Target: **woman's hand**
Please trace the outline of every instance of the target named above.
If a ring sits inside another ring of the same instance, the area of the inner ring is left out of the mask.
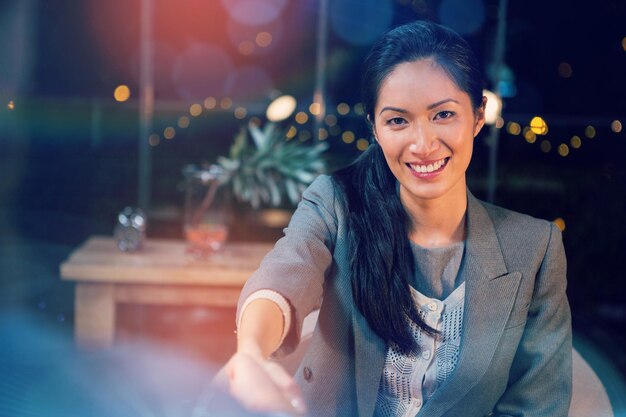
[[[299,386],[288,372],[278,364],[264,358],[260,355],[248,352],[236,352],[225,366],[231,394],[242,406],[251,411],[265,413],[284,413],[296,416],[304,415],[306,411]]]

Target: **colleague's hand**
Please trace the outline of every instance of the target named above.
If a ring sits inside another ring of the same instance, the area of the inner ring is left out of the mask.
[[[304,415],[306,411],[300,388],[292,376],[278,364],[268,360],[257,354],[246,352],[238,352],[233,355],[226,366],[226,370],[231,394],[242,406],[251,411],[269,414],[278,413],[284,413],[289,415],[300,416]]]

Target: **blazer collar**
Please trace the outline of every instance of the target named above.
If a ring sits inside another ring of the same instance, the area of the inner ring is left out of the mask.
[[[483,204],[468,191],[467,224],[466,244],[464,257],[459,273],[463,275],[466,285],[464,317],[460,354],[456,370],[424,406],[424,415],[441,416],[471,389],[486,371],[492,358],[509,316],[521,277],[520,273],[508,274],[493,222]],[[358,410],[359,417],[371,417],[374,411],[382,371],[386,354],[386,345],[371,329],[363,317],[354,306],[353,317],[355,348],[355,370]]]

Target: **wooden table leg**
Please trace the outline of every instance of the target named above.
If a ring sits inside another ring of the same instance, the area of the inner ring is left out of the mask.
[[[114,284],[77,283],[76,287],[75,302],[75,342],[79,348],[102,348],[111,347],[114,341],[115,325],[115,309],[114,288]]]

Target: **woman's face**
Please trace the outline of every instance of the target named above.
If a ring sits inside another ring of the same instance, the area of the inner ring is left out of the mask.
[[[465,197],[465,173],[471,158],[474,139],[484,124],[484,108],[474,111],[469,95],[458,87],[442,68],[431,58],[399,64],[380,85],[373,126],[376,138],[382,149],[389,167],[401,184],[401,199],[411,198],[422,200],[436,199],[457,192]]]

